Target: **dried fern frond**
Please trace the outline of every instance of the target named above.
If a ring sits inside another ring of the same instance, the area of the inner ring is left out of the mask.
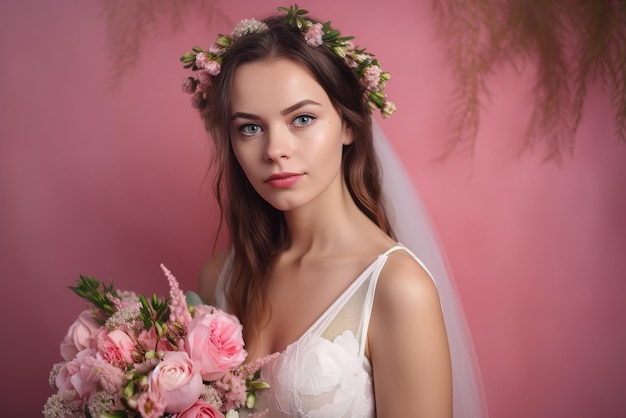
[[[208,23],[218,18],[230,23],[228,19],[219,8],[219,1],[193,0],[184,1],[156,0],[101,0],[101,15],[105,22],[107,47],[111,58],[111,62],[107,86],[110,88],[118,86],[126,75],[131,73],[142,56],[142,45],[157,29],[161,29],[164,22],[168,22],[170,30],[174,32],[182,29],[185,19],[190,18],[195,15],[206,13]]]
[[[474,147],[480,126],[480,113],[484,107],[484,102],[491,100],[487,84],[487,78],[491,71],[490,53],[487,49],[485,27],[489,27],[488,21],[493,18],[487,1],[476,2],[474,7],[461,0],[449,1],[447,9],[443,3],[435,3],[435,10],[440,24],[440,32],[450,40],[449,56],[452,64],[452,74],[459,81],[458,86],[454,93],[454,102],[450,129],[451,133],[442,157],[446,157],[452,152],[461,149],[473,158],[474,152]]]
[[[534,106],[522,143],[522,149],[532,149],[541,143],[547,148],[546,159],[560,161],[565,150],[572,154],[577,130],[580,123],[589,84],[599,80],[610,93],[615,113],[615,130],[617,138],[626,143],[626,0],[433,0],[440,28],[446,34],[454,74],[458,87],[453,108],[453,131],[446,154],[463,145],[474,149],[478,131],[481,97],[489,97],[485,77],[507,62],[515,68],[525,67],[530,62],[536,69],[536,81],[533,88]],[[488,33],[487,45],[476,46],[476,33]]]

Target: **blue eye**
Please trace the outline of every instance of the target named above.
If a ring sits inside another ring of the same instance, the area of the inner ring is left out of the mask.
[[[246,136],[252,136],[256,135],[262,131],[261,127],[259,125],[255,124],[245,124],[240,127],[239,130],[240,133]]]
[[[292,123],[298,127],[302,127],[307,126],[311,124],[317,119],[314,115],[308,114],[302,114],[295,117]]]

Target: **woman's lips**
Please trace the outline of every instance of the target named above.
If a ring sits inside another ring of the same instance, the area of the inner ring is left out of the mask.
[[[265,183],[269,185],[274,188],[280,189],[284,189],[289,188],[296,184],[304,175],[300,173],[286,173],[282,173],[274,174],[265,179]]]

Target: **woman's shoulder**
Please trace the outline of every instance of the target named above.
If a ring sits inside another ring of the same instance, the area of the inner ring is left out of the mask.
[[[378,307],[377,311],[386,316],[402,315],[415,312],[417,306],[424,308],[440,308],[439,296],[433,279],[421,263],[410,253],[402,249],[398,249],[388,254],[386,262],[380,273],[377,285],[375,302]]]
[[[215,301],[216,290],[221,272],[231,253],[229,249],[218,251],[212,256],[202,265],[200,273],[199,287],[198,292],[201,298],[206,302],[211,304],[215,304],[216,300]]]

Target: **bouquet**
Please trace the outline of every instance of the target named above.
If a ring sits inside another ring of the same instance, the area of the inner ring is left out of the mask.
[[[237,417],[241,408],[252,408],[256,399],[255,392],[269,386],[259,379],[259,370],[276,356],[272,355],[244,365],[247,354],[244,348],[242,326],[236,317],[209,305],[203,304],[198,296],[189,291],[186,297],[172,273],[161,264],[162,269],[169,281],[169,298],[161,299],[155,295],[149,299],[133,292],[116,290],[111,281],[108,286],[89,276],[81,276],[76,287],[69,287],[73,292],[91,303],[90,308],[82,312],[70,327],[60,346],[60,351],[63,361],[54,365],[50,374],[50,384],[58,392],[48,398],[43,411],[46,418],[66,417],[119,418],[142,417],[146,418]],[[194,306],[188,299],[200,302]]]

